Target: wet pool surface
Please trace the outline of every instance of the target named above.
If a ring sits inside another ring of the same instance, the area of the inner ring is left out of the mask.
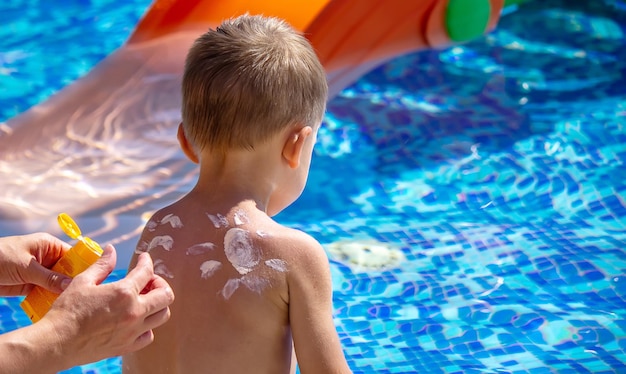
[[[535,1],[504,17],[495,31],[477,41],[440,51],[426,51],[400,57],[369,73],[331,102],[317,143],[307,190],[300,199],[276,219],[311,234],[327,247],[333,273],[335,320],[347,358],[355,373],[626,373],[626,4],[618,0],[591,2]],[[9,87],[0,94],[2,121],[19,113],[82,74],[123,41],[148,4],[136,2],[116,11],[110,2],[96,2],[97,14],[59,9],[49,27],[77,23],[76,30],[88,23],[95,34],[114,24],[119,33],[95,46],[68,49],[71,55],[48,61],[33,51],[55,47],[31,38],[44,32],[35,30],[0,41],[0,86]],[[141,226],[143,214],[165,204],[187,188],[184,183],[169,193],[115,215],[116,227],[94,238],[104,243],[119,238],[117,247],[129,251],[137,237],[126,233],[122,226]],[[0,299],[0,331],[7,331],[29,323],[13,298]],[[117,358],[66,372],[120,373]],[[42,19],[31,19],[16,11],[5,13],[27,26]],[[97,229],[104,221],[98,216],[76,217]],[[81,31],[60,33],[67,43],[80,39]],[[12,234],[15,226],[5,225],[0,234]],[[124,270],[117,270],[112,279],[123,275]]]

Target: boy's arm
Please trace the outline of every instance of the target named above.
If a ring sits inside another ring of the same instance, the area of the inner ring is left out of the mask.
[[[297,359],[302,374],[315,373],[339,374],[352,373],[346,361],[332,317],[332,285],[328,260],[322,246],[310,236],[303,234],[303,238],[294,247],[297,258],[290,268],[288,277],[289,287],[289,316]]]

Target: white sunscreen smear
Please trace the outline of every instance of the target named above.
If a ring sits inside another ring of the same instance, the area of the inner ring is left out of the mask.
[[[240,282],[244,284],[249,290],[258,294],[261,294],[262,291],[269,286],[269,280],[267,279],[252,275],[247,275],[242,277]]]
[[[190,247],[186,250],[186,255],[197,255],[205,253],[214,249],[215,245],[213,243],[209,242],[204,242],[206,243],[202,243],[196,244]]]
[[[139,242],[134,252],[136,253],[134,254],[140,254],[148,251],[148,243],[144,241],[140,241],[142,242]]]
[[[161,224],[170,224],[172,228],[182,228],[183,226],[182,222],[178,216],[171,214],[167,214],[169,215],[164,216],[161,221]]]
[[[155,259],[157,260],[154,260],[154,273],[163,277],[170,278],[170,279],[175,277],[174,276],[169,269],[168,269],[163,260],[159,259]]]
[[[249,222],[249,219],[245,211],[241,210],[238,210],[238,211],[234,213],[234,217],[233,217],[235,225],[239,226]]]
[[[213,260],[209,260],[202,263],[200,267],[201,275],[202,279],[207,279],[215,273],[222,266],[221,262]]]
[[[226,217],[220,214],[214,215],[207,213],[206,214],[209,219],[210,219],[213,224],[215,228],[227,227],[229,226],[228,221]]]
[[[226,256],[236,270],[243,275],[248,273],[260,262],[260,252],[253,247],[249,236],[248,231],[238,228],[231,228],[226,234],[224,238],[224,249]]]
[[[261,237],[265,237],[270,235],[266,232],[262,230],[257,230],[256,232],[257,236]]]
[[[284,260],[280,259],[270,259],[265,261],[266,266],[270,267],[271,268],[280,272],[286,272],[287,270],[287,264]]]
[[[146,224],[146,229],[149,231],[154,231],[158,225],[155,221],[151,220]]]
[[[148,246],[147,251],[150,251],[155,248],[159,246],[163,247],[166,251],[170,251],[172,249],[173,243],[173,239],[171,236],[167,235],[162,235],[164,236],[155,236],[150,242]]]
[[[226,283],[224,287],[221,292],[223,296],[225,299],[229,299],[239,286],[240,282],[241,282],[240,279],[235,278],[233,279],[229,279]]]

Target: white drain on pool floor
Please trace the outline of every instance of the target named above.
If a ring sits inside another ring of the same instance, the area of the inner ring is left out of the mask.
[[[384,270],[396,267],[405,260],[405,256],[398,246],[389,243],[385,243],[370,239],[364,240],[342,240],[324,245],[332,259],[344,263],[356,271],[380,270]]]

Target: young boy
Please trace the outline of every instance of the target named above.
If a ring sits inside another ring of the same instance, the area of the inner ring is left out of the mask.
[[[325,109],[328,89],[324,70],[307,40],[282,21],[272,18],[245,15],[228,21],[198,38],[188,53],[183,80],[183,121],[178,130],[179,145],[191,161],[199,164],[199,178],[195,187],[180,200],[154,214],[146,226],[136,252],[149,251],[154,260],[156,272],[167,278],[176,296],[169,323],[155,330],[155,342],[145,349],[123,357],[124,373],[269,373],[293,373],[295,369],[294,347],[301,373],[350,373],[332,320],[332,294],[329,264],[322,246],[309,235],[280,225],[270,218],[291,204],[303,191],[307,178],[315,140]]]

